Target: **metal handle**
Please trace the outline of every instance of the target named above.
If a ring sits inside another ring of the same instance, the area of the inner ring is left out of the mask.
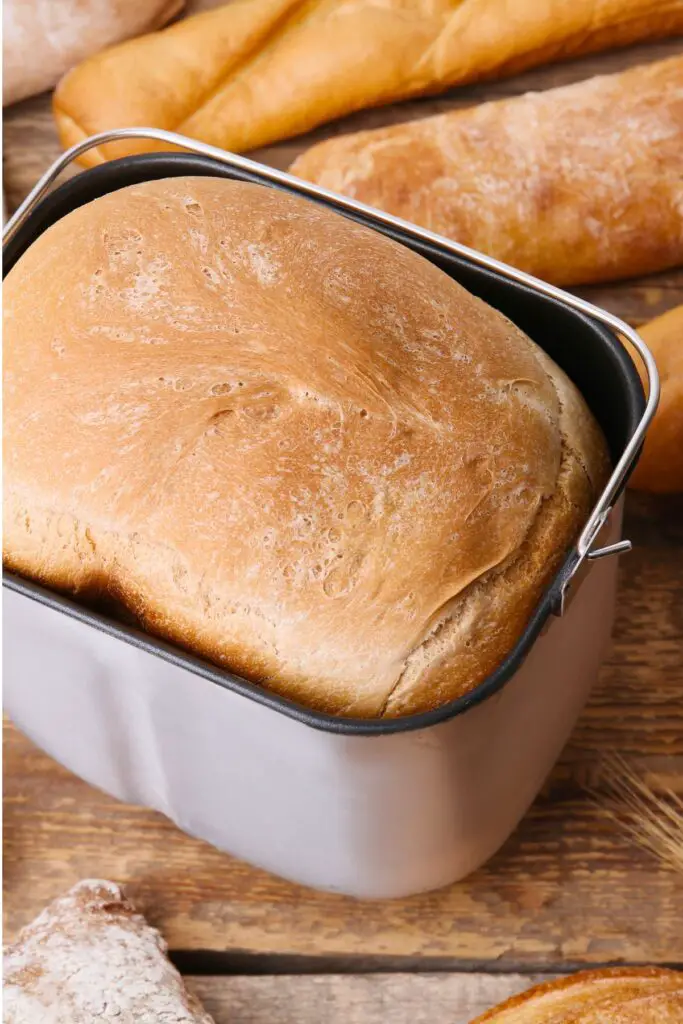
[[[313,199],[322,199],[339,209],[361,214],[392,228],[396,228],[422,242],[432,243],[468,260],[563,303],[611,328],[628,339],[644,363],[648,381],[648,395],[645,409],[633,435],[621,456],[577,541],[577,559],[563,581],[556,612],[563,614],[567,589],[582,563],[630,549],[630,541],[594,550],[592,546],[609,515],[618,492],[644,440],[646,432],[656,412],[660,393],[659,378],[655,362],[649,350],[636,331],[614,315],[582,299],[484,254],[399,218],[252,160],[174,133],[152,128],[123,128],[97,134],[73,146],[60,157],[41,178],[7,223],[3,233],[3,244],[11,239],[62,171],[73,161],[92,148],[127,139],[146,139],[193,152],[239,170],[257,175],[261,178]]]

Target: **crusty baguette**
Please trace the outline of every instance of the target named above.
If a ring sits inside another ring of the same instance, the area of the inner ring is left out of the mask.
[[[633,489],[664,493],[683,492],[683,305],[671,310],[638,330],[654,356],[660,376],[661,388],[660,404],[653,423],[649,429],[643,452],[629,483]],[[636,356],[634,360],[645,383],[645,375],[640,361]]]
[[[683,32],[683,0],[441,0],[351,0],[238,0],[228,5],[184,21],[164,31],[119,46],[94,57],[68,74],[56,91],[54,109],[61,140],[66,147],[91,134],[114,127],[144,125],[172,129],[232,151],[243,151],[294,135],[351,111],[446,89],[452,85],[481,78],[507,75],[545,62]],[[153,146],[129,142],[106,146],[83,156],[86,165]]]
[[[683,1019],[683,974],[676,971],[654,967],[619,967],[579,972],[573,975],[539,985],[516,996],[478,1017],[470,1024],[609,1024],[679,1024]]]
[[[30,0],[3,0],[3,106],[51,88],[73,66],[98,51],[128,38],[160,28],[182,9],[183,0]]]
[[[294,162],[292,173],[433,230],[551,282],[564,285],[609,280],[656,271],[683,263],[683,60],[682,56],[539,93],[534,93],[381,129],[334,138],[311,148]]]
[[[72,212],[42,234],[6,277],[4,286],[5,560],[10,569],[90,600],[99,594],[117,600],[147,628],[299,703],[334,713],[372,717],[428,709],[466,692],[487,676],[513,646],[553,571],[586,519],[607,472],[606,444],[581,397],[558,367],[514,325],[410,250],[313,203],[275,190],[223,179],[178,178],[121,189]]]
[[[166,945],[157,931],[151,928],[125,897],[118,886],[108,881],[85,880],[51,903],[4,952],[3,1003],[3,1024],[95,1024],[106,1021],[123,1024],[212,1024],[211,1018],[185,988],[181,977],[166,957]]]

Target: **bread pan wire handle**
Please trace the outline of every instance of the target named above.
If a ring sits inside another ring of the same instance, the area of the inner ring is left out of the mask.
[[[660,392],[659,377],[654,359],[638,333],[618,317],[576,296],[477,251],[399,218],[247,158],[165,130],[150,128],[122,128],[96,134],[74,145],[53,163],[6,224],[3,234],[3,244],[11,239],[65,168],[84,153],[96,147],[127,139],[146,139],[202,155],[315,200],[325,200],[328,205],[367,217],[374,221],[398,230],[420,241],[437,246],[566,305],[600,322],[626,338],[636,350],[645,367],[648,380],[648,397],[643,414],[631,438],[626,446],[576,543],[575,556],[563,578],[553,609],[556,615],[563,615],[569,586],[583,562],[631,550],[631,542],[626,540],[603,547],[593,547],[599,533],[608,518],[617,495],[644,441],[647,430],[656,412]]]

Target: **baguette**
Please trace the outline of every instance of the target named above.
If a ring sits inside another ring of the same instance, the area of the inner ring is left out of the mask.
[[[583,525],[609,472],[606,442],[577,390],[547,355],[511,323],[416,253],[315,203],[276,190],[224,179],[174,178],[123,188],[73,211],[44,232],[10,271],[4,283],[5,435],[5,563],[11,570],[87,601],[114,601],[145,628],[293,701],[330,713],[362,717],[397,716],[438,706],[469,691],[491,672],[515,644],[549,580]]]
[[[55,94],[54,111],[62,143],[67,147],[94,133],[113,128],[143,125],[173,130],[231,151],[244,151],[291,136],[353,111],[442,90],[477,79],[505,76],[542,63],[683,32],[683,0],[518,0],[513,4],[501,0],[365,0],[240,0],[188,19],[161,32],[123,44],[87,60],[63,79]],[[129,141],[91,149],[81,160],[89,166],[114,157],[156,148],[153,144]]]
[[[478,1017],[470,1024],[609,1024],[679,1024],[683,1019],[683,974],[669,969],[653,967],[615,967],[581,972],[533,987]]]
[[[605,281],[658,271],[683,263],[683,55],[670,59],[543,92],[529,94],[382,129],[333,138],[304,152],[291,166],[291,173],[423,226],[560,286]]]
[[[660,404],[653,423],[649,429],[642,454],[628,485],[633,489],[661,493],[683,492],[683,304],[658,317],[639,330],[653,355],[660,375],[661,389]],[[644,381],[644,373],[639,359],[634,359],[637,365]]]
[[[166,944],[156,930],[151,928],[125,897],[118,886],[108,881],[87,880],[79,883],[63,896],[55,900],[23,930],[4,954],[3,997],[3,1019],[6,1024],[95,1024],[99,1021],[114,1021],[119,1024],[212,1024],[212,1020],[185,988],[181,977],[166,957]]]
[[[120,41],[161,27],[182,9],[183,0],[31,0],[3,0],[3,107],[51,88],[72,67],[89,56]]]

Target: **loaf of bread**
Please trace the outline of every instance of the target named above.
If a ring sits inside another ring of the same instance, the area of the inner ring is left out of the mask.
[[[585,971],[537,986],[515,997],[477,1018],[472,1024],[679,1024],[683,1019],[683,974],[673,970],[651,967],[628,967]]]
[[[517,328],[426,260],[379,234],[308,201],[264,187],[209,177],[154,181],[115,192],[71,213],[40,236],[5,279],[5,562],[12,570],[88,600],[113,597],[149,630],[302,704],[347,716],[393,716],[433,707],[467,691],[488,675],[514,644],[554,569],[582,526],[608,471],[605,441],[578,392],[556,365]]]
[[[65,895],[57,899],[20,933],[15,942],[5,950],[3,981],[3,1024],[96,1024],[100,1021],[115,1021],[120,1024],[212,1024],[211,1019],[186,990],[181,977],[166,957],[166,945],[157,931],[148,925],[115,884],[105,881],[87,880],[76,885]]]
[[[125,126],[152,126],[176,131],[232,151],[247,150],[297,134],[349,112],[418,95],[439,92],[457,84],[483,78],[509,75],[536,65],[630,43],[683,33],[683,0],[516,0],[515,4],[500,0],[358,0],[343,3],[333,0],[240,0],[184,21],[164,31],[119,46],[91,58],[66,76],[55,93],[54,111],[62,143],[67,147],[98,131]],[[152,144],[129,141],[90,150],[83,158],[84,165],[151,148]]]
[[[72,67],[89,56],[120,41],[161,27],[182,9],[183,0],[30,0],[3,0],[3,106],[51,88]]]
[[[541,93],[530,94],[373,131],[337,137],[309,149],[292,165],[291,173],[428,228],[542,278],[563,285],[610,280],[655,271],[683,263],[683,56]]]
[[[655,358],[660,377],[661,391],[660,403],[653,423],[649,429],[643,452],[629,483],[633,489],[662,493],[683,492],[683,306],[678,306],[638,330]],[[646,385],[645,375],[640,361],[636,356],[635,361]]]

